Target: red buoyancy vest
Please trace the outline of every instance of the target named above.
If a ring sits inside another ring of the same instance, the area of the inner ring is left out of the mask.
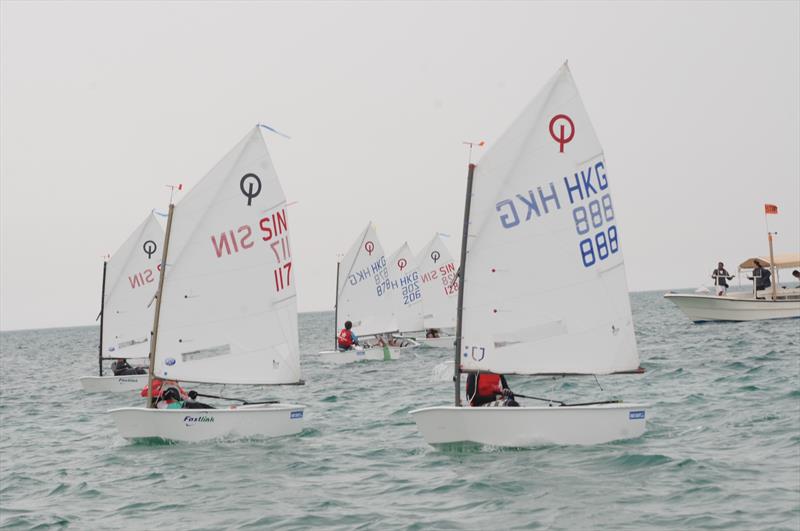
[[[158,378],[153,378],[153,397],[158,398],[162,396],[163,391],[162,387],[164,382]],[[188,395],[184,389],[177,384],[177,382],[171,381],[167,381],[167,387],[177,387],[177,388],[182,399],[188,398]],[[139,394],[143,397],[147,397],[148,393],[148,387],[146,384]]]
[[[340,347],[345,348],[350,348],[353,344],[352,332],[347,329],[342,329],[338,337],[338,343]]]
[[[502,393],[500,375],[484,373],[478,375],[477,390],[477,395],[482,396],[488,396]]]

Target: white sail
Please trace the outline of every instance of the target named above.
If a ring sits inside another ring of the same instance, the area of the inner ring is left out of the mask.
[[[422,297],[421,284],[418,273],[414,266],[415,258],[406,241],[389,259],[388,265],[391,288],[396,292],[395,303],[398,307],[397,314],[397,322],[399,330],[405,332],[423,330],[422,308],[421,301]]]
[[[422,288],[422,299],[424,328],[451,328],[456,326],[456,316],[458,292],[457,266],[440,235],[436,234],[420,254],[418,258],[417,267]]]
[[[104,357],[138,358],[148,358],[150,347],[150,335],[153,323],[153,315],[155,304],[151,304],[157,289],[164,231],[152,212],[136,229],[106,263],[106,286],[103,309],[103,335],[102,340]]]
[[[395,314],[396,306],[394,302],[395,293],[391,288],[386,257],[371,221],[341,261],[339,272],[338,319],[337,327],[341,327],[345,321],[350,320],[357,335],[367,335],[399,330]]]
[[[618,224],[610,194],[611,183],[601,147],[566,63],[554,76],[479,163],[475,170],[466,261],[461,360],[463,369],[522,374],[565,373],[603,374],[639,368]]]
[[[260,131],[255,127],[174,208],[161,306],[156,351],[154,375],[183,381],[240,384],[276,384],[295,383],[301,380],[295,287],[285,196]]]

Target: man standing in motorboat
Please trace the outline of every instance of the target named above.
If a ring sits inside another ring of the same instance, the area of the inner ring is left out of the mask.
[[[754,260],[754,264],[755,266],[752,272],[753,276],[752,277],[748,276],[748,280],[754,280],[756,292],[764,290],[771,286],[771,280],[770,282],[771,273],[768,269],[763,267],[759,260]]]
[[[723,262],[719,261],[716,269],[712,273],[711,277],[714,281],[716,288],[717,295],[721,296],[725,294],[729,286],[727,281],[732,279],[734,277],[728,273],[724,267]]]
[[[345,323],[345,327],[340,332],[338,336],[338,344],[339,350],[344,351],[351,350],[355,346],[359,346],[359,341],[357,336],[352,330],[352,322],[348,320]]]
[[[519,407],[503,375],[490,373],[470,373],[467,378],[466,387],[466,397],[469,405],[473,407],[486,406],[496,406]]]

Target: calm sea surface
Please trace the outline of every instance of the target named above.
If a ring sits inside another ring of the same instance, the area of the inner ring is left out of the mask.
[[[225,441],[207,444],[133,444],[120,439],[106,409],[142,403],[134,394],[85,394],[77,377],[96,373],[97,327],[6,332],[0,335],[0,529],[301,529],[313,527],[340,529],[457,529],[503,531],[510,529],[800,529],[800,320],[693,325],[657,292],[632,294],[638,343],[645,375],[601,377],[572,379],[510,378],[511,387],[521,393],[579,400],[613,398],[650,402],[646,435],[638,439],[590,447],[547,446],[523,450],[476,449],[440,451],[426,445],[408,414],[412,408],[452,403],[450,375],[442,365],[453,357],[449,350],[421,350],[400,361],[366,363],[337,367],[318,364],[316,352],[329,344],[333,313],[300,315],[305,387],[226,389],[227,394],[280,399],[306,404],[306,429],[298,436],[256,441]]]

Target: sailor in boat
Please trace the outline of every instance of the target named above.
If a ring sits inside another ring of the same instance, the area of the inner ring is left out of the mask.
[[[438,338],[440,337],[440,333],[439,329],[433,328],[431,328],[426,330],[426,338]]]
[[[197,392],[193,390],[188,392],[188,396],[182,396],[177,387],[172,386],[164,390],[156,404],[156,407],[162,409],[214,409],[213,406],[196,401]]]
[[[756,292],[764,290],[771,286],[771,280],[770,282],[771,273],[769,270],[763,267],[759,260],[754,260],[755,267],[752,272],[753,276],[752,277],[748,276],[748,280],[754,280]]]
[[[139,374],[146,374],[147,372],[144,367],[133,367],[128,363],[126,359],[122,358],[118,358],[111,366],[114,376],[132,375]]]
[[[153,399],[155,402],[155,407],[159,409],[214,409],[213,406],[195,401],[198,394],[194,390],[187,392],[175,381],[170,380],[164,381],[155,377],[153,380]],[[142,397],[147,397],[149,387],[145,386],[140,393]]]
[[[345,327],[340,332],[338,336],[338,346],[340,351],[345,351],[350,350],[359,345],[359,340],[356,334],[352,330],[352,322],[348,320],[345,323]]]
[[[793,270],[792,272],[792,276],[799,281],[800,281],[800,270]]]
[[[405,347],[409,345],[409,341],[403,338],[399,337],[391,336],[387,337],[384,335],[377,335],[372,343],[365,343],[364,348],[389,346],[396,347]]]
[[[727,281],[733,279],[734,277],[728,273],[724,267],[723,262],[718,262],[717,268],[713,271],[711,276],[717,289],[717,295],[725,295],[729,286]]]
[[[496,406],[519,407],[508,385],[504,376],[499,374],[485,373],[470,373],[467,378],[466,387],[466,398],[471,407],[488,406]]]

